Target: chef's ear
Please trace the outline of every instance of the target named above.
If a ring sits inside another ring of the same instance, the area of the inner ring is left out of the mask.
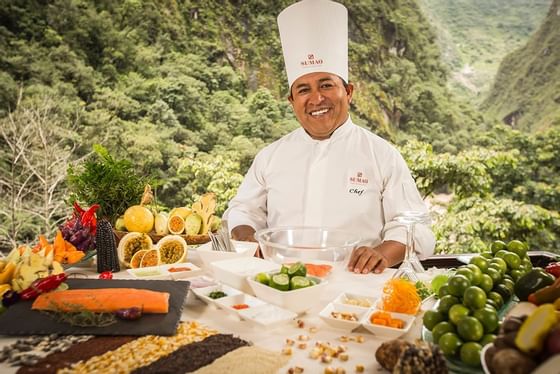
[[[348,99],[348,103],[351,103],[352,101],[352,99],[354,88],[353,84],[350,82],[345,85],[345,88]]]

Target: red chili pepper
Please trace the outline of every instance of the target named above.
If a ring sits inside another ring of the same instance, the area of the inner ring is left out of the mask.
[[[75,201],[73,205],[75,211],[81,216],[85,213],[85,210],[82,208],[81,208],[79,204]]]
[[[96,210],[100,208],[100,204],[93,204],[88,210],[83,213],[81,217],[82,225],[85,226],[89,226],[91,230],[92,234],[95,234],[96,224],[96,219],[95,214]]]
[[[545,268],[545,271],[551,274],[557,278],[559,278],[560,276],[560,262],[549,263]]]
[[[110,271],[105,271],[101,273],[100,274],[98,277],[99,279],[103,279],[108,280],[113,278],[113,273]]]
[[[35,280],[27,289],[23,290],[20,294],[20,298],[23,300],[30,300],[35,298],[41,294],[48,292],[55,289],[68,278],[64,272],[59,274],[53,275]]]

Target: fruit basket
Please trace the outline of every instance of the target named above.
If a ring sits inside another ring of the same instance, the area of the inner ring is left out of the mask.
[[[203,235],[179,235],[190,245],[197,245],[206,243],[210,242],[210,238],[208,234]],[[124,231],[113,230],[116,240],[117,245],[124,236],[130,232]],[[154,244],[167,235],[159,235],[154,232],[148,233]]]

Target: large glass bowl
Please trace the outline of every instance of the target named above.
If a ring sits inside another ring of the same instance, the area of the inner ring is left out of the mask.
[[[341,269],[345,267],[349,259],[352,252],[357,246],[361,240],[351,233],[347,231],[313,227],[280,227],[260,230],[255,233],[255,237],[259,243],[260,248],[265,259],[281,264],[291,264],[299,261],[308,264],[325,265],[329,265],[336,269]]]

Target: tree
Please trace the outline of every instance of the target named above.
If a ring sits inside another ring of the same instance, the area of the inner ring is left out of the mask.
[[[65,182],[67,164],[75,158],[74,152],[76,148],[76,134],[75,130],[79,117],[76,112],[72,118],[66,117],[54,98],[42,96],[23,101],[21,90],[15,110],[0,120],[0,160],[2,171],[0,178],[0,191],[9,198],[1,201],[0,215],[5,217],[8,224],[0,226],[1,234],[6,236],[13,246],[20,240],[29,240],[39,232],[51,236],[61,221],[67,216],[68,210],[65,203],[66,189]],[[26,226],[28,231],[23,230]]]

